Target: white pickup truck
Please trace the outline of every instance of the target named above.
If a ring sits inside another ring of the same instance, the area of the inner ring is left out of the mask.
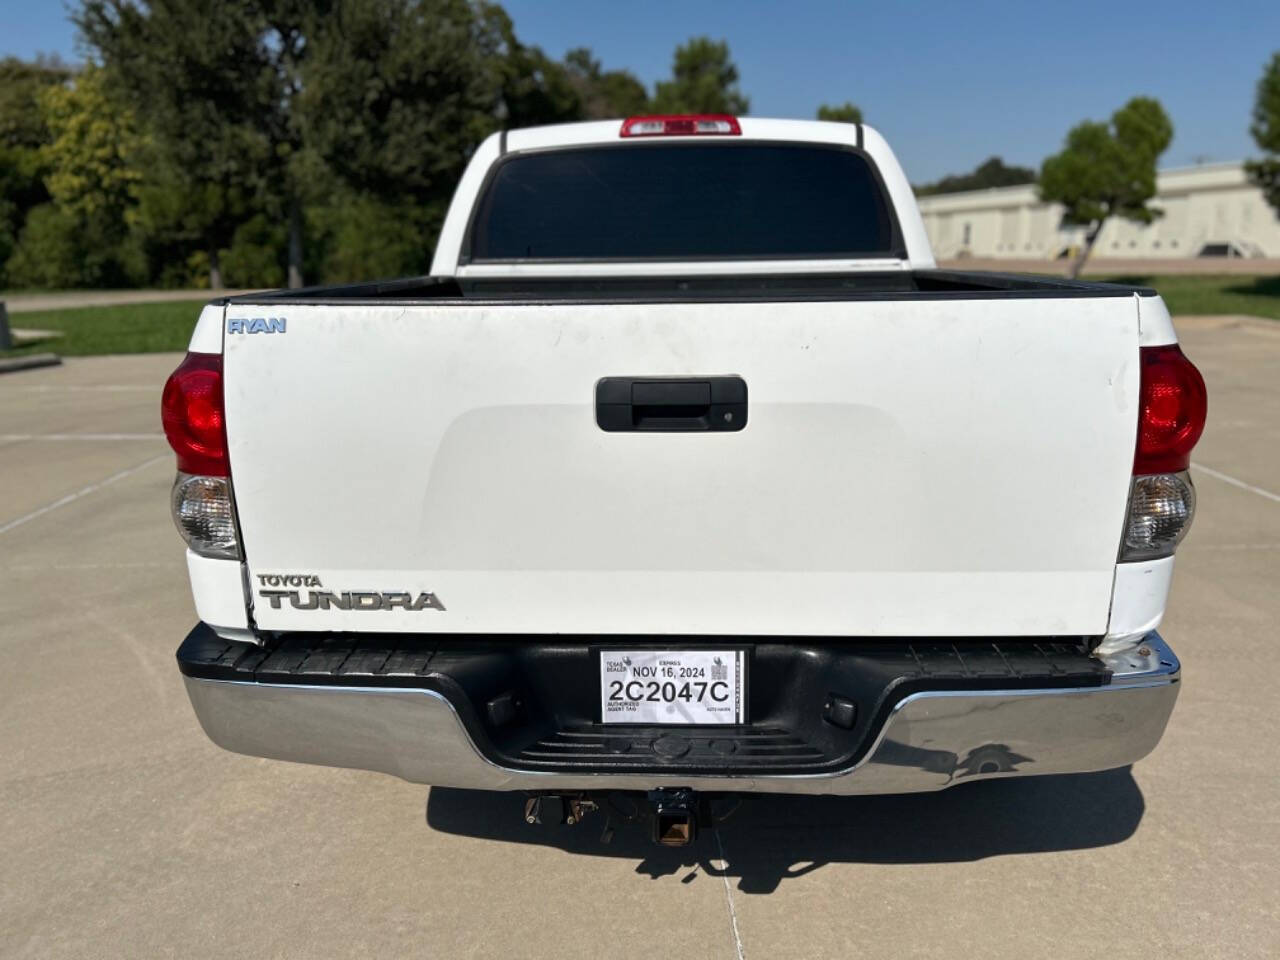
[[[1151,289],[936,269],[908,182],[885,141],[867,125],[683,115],[505,131],[480,145],[455,192],[428,277],[216,300],[202,312],[186,358],[164,387],[163,420],[180,471],[171,495],[200,621],[177,653],[197,718],[215,743],[242,754],[381,771],[424,784],[527,792],[526,819],[576,821],[609,791],[647,791],[661,843],[692,840],[708,792],[889,793],[932,790],[987,778],[1100,770],[1134,763],[1157,745],[1178,695],[1179,662],[1158,633],[1177,547],[1195,511],[1188,459],[1206,420],[1204,381],[1179,349],[1166,306]]]

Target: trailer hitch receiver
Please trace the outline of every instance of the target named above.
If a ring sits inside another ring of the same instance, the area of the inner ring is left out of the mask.
[[[699,801],[693,790],[684,788],[649,791],[648,797],[652,807],[653,840],[662,846],[679,847],[689,845],[696,839],[699,816]]]

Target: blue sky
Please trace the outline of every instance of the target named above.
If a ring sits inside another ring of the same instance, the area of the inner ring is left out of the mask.
[[[519,37],[557,56],[573,46],[589,46],[608,68],[627,67],[648,84],[668,74],[674,46],[691,35],[704,34],[728,40],[754,115],[811,117],[819,103],[853,100],[890,140],[913,182],[968,170],[992,154],[1033,166],[1058,147],[1068,126],[1084,118],[1104,119],[1133,94],[1156,95],[1170,112],[1177,134],[1161,166],[1179,166],[1205,160],[1239,160],[1254,151],[1247,130],[1254,88],[1269,55],[1280,50],[1280,1],[1233,3],[1064,0],[1011,3],[840,2],[813,0],[768,3],[757,0],[611,2],[607,0],[507,0]],[[0,51],[26,57],[42,50],[77,59],[73,32],[57,0],[0,0]]]

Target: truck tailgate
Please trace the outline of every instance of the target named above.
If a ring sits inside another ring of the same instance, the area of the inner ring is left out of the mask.
[[[726,635],[963,636],[1104,634],[1134,452],[1138,379],[1138,319],[1134,301],[1123,297],[943,300],[907,298],[835,302],[286,304],[227,306],[227,321],[272,317],[284,322],[236,324],[225,336],[225,386],[230,463],[256,622],[262,629],[316,631]],[[602,377],[738,375],[747,383],[749,418],[744,430],[719,432],[604,432],[595,423],[595,387]]]

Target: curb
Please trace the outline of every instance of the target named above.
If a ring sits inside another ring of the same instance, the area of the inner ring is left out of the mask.
[[[41,367],[58,365],[62,363],[61,357],[52,353],[34,353],[26,355],[11,357],[0,357],[0,374]]]

